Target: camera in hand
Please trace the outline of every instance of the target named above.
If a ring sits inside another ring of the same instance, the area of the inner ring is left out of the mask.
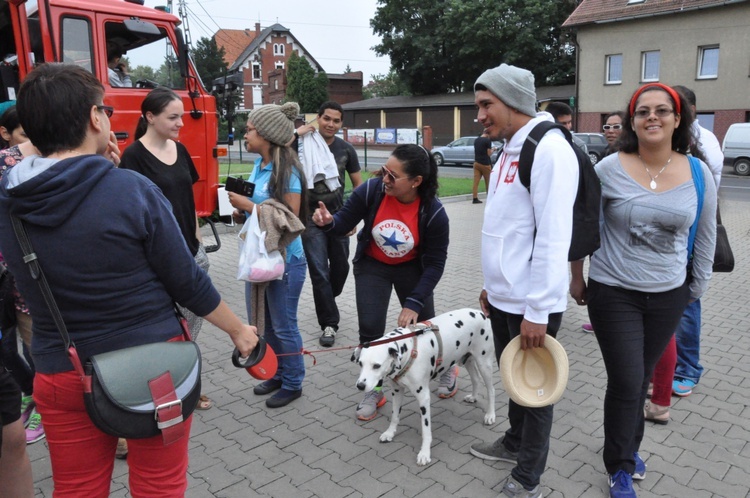
[[[243,180],[242,178],[238,178],[229,176],[226,179],[225,188],[227,191],[239,194],[248,197],[252,197],[255,189],[255,184],[251,182]]]

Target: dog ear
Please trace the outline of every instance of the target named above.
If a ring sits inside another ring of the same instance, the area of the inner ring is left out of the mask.
[[[362,348],[358,346],[354,350],[352,355],[350,361],[355,363],[359,362],[360,353]]]
[[[389,347],[388,352],[391,357],[393,360],[396,368],[399,369],[401,368],[401,354],[398,348],[399,347]]]

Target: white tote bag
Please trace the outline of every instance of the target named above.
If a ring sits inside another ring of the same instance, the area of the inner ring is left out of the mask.
[[[237,279],[252,282],[265,282],[282,279],[285,267],[285,262],[278,250],[268,253],[265,247],[266,232],[261,231],[258,219],[256,207],[252,212],[239,233],[239,259]]]

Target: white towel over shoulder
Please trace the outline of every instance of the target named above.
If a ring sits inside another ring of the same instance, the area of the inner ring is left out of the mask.
[[[313,189],[315,183],[323,179],[330,191],[334,191],[340,188],[339,173],[335,159],[328,146],[318,131],[314,131],[299,138],[299,158],[306,176],[308,189]]]

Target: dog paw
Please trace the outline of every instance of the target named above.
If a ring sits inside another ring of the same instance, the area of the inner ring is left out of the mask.
[[[383,433],[382,433],[380,437],[380,442],[389,442],[393,441],[395,434],[394,432],[387,431]]]
[[[428,464],[431,462],[430,453],[429,451],[420,451],[417,458],[417,462],[419,466],[423,466]]]
[[[486,425],[490,425],[494,423],[496,418],[495,413],[486,413],[484,419],[484,424]]]
[[[464,396],[464,402],[469,403],[476,403],[477,399],[471,394]]]

